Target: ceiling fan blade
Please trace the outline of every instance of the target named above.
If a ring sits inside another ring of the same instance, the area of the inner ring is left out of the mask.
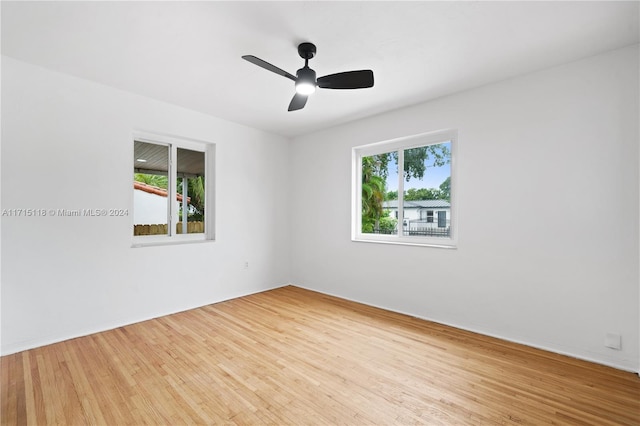
[[[307,95],[303,95],[296,93],[293,98],[289,106],[288,111],[293,111],[303,109],[307,101],[308,97]]]
[[[317,84],[319,88],[338,89],[356,89],[373,87],[374,83],[373,72],[372,70],[359,70],[357,71],[351,71],[338,73],[324,76],[317,79]]]
[[[277,67],[263,60],[252,55],[245,55],[241,57],[248,61],[265,69],[295,81],[298,79],[295,76]]]

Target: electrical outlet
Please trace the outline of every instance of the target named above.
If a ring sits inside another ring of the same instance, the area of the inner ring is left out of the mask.
[[[605,340],[605,346],[612,349],[621,350],[621,335],[616,333],[606,333]]]
[[[247,259],[244,263],[244,269],[248,269],[249,267],[249,262]]]

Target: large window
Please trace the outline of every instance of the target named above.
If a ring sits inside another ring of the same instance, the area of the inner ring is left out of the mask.
[[[133,172],[133,227],[134,245],[139,245],[213,239],[213,205],[212,188],[214,145],[169,137],[144,135],[137,135],[134,139]]]
[[[352,240],[419,245],[428,245],[452,247],[456,244],[455,197],[453,169],[456,146],[456,131],[440,131],[354,148],[353,153],[354,164]]]

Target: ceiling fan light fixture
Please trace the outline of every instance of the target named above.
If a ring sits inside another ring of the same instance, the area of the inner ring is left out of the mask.
[[[305,62],[304,67],[297,70],[297,72],[295,76],[263,60],[252,55],[245,55],[241,58],[269,71],[294,81],[296,93],[292,99],[289,105],[288,111],[296,111],[301,109],[305,106],[309,96],[315,92],[316,88],[329,89],[360,89],[373,87],[374,83],[373,70],[363,70],[349,71],[331,74],[316,78],[316,74],[314,70],[310,69],[308,65],[310,59],[314,58],[317,51],[315,44],[305,42],[298,45],[298,54]]]
[[[298,94],[305,95],[309,95],[315,92],[316,87],[314,83],[302,81],[297,81],[295,87],[296,87],[296,91]]]
[[[309,95],[315,92],[316,86],[316,75],[315,71],[306,66],[297,71],[297,78],[295,84],[296,92],[301,95]]]

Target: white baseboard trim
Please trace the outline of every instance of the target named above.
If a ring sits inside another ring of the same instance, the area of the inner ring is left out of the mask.
[[[455,328],[498,339],[505,341],[522,345],[573,358],[613,368],[624,371],[638,374],[640,377],[640,369],[636,371],[632,368],[627,366],[604,360],[570,352],[559,348],[537,344],[522,340],[511,338],[488,332],[479,328],[464,326],[457,324],[440,321],[432,318],[393,309],[387,307],[369,303],[346,297],[341,295],[323,291],[313,288],[291,283],[291,286],[297,287],[334,297],[389,311],[416,318],[442,325]]]
[[[10,355],[24,351],[86,336],[119,328],[129,325],[134,324],[199,308],[205,306],[255,294],[291,285],[290,283],[285,283],[264,288],[259,290],[251,291],[233,296],[216,300],[207,301],[206,303],[172,311],[165,312],[159,315],[154,315],[146,317],[122,319],[98,327],[83,329],[70,330],[66,332],[54,335],[44,336],[34,339],[17,342],[2,346],[2,350],[0,356]]]

